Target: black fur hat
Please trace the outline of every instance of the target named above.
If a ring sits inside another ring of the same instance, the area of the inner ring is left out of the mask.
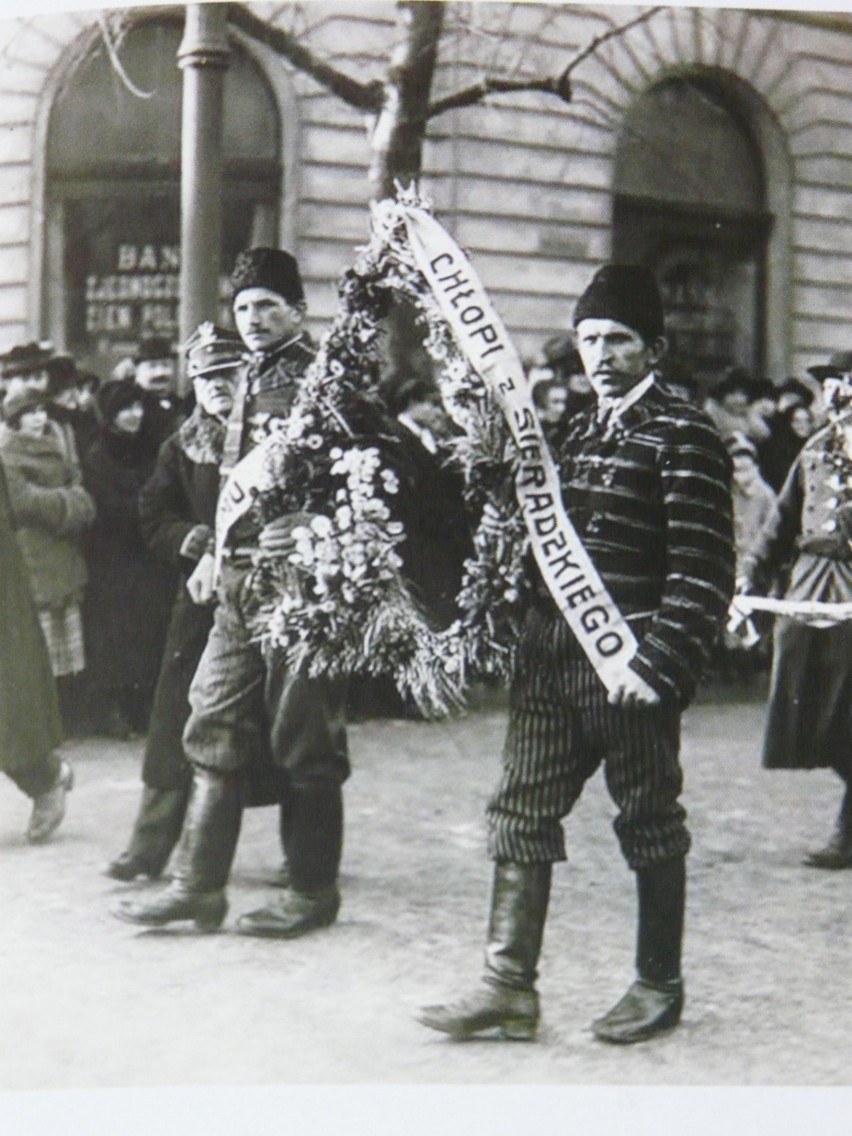
[[[648,345],[664,334],[664,319],[661,295],[653,274],[644,266],[632,264],[609,264],[600,268],[576,304],[573,320],[575,329],[583,319],[611,319],[623,324],[640,334]]]
[[[282,297],[290,304],[295,306],[304,300],[304,292],[297,262],[293,255],[283,250],[265,247],[255,247],[243,251],[238,255],[230,277],[233,301],[239,292],[248,288],[259,287],[269,289]]]

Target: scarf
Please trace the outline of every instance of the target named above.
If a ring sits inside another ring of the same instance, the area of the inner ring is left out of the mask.
[[[189,460],[197,464],[210,464],[219,466],[223,459],[226,435],[226,424],[205,412],[197,405],[190,416],[177,430],[179,447]]]

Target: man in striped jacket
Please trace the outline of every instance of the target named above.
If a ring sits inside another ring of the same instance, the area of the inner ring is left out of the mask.
[[[692,696],[732,594],[734,567],[729,458],[715,428],[700,411],[656,382],[654,368],[665,346],[662,303],[654,278],[638,265],[605,265],[575,306],[574,322],[580,352],[597,404],[569,421],[562,440],[553,442],[565,508],[612,598],[632,628],[639,647],[609,694],[556,606],[536,568],[521,634],[500,783],[488,806],[489,852],[495,867],[484,980],[472,996],[454,1004],[426,1007],[419,1020],[459,1039],[494,1030],[514,1040],[534,1037],[540,1015],[535,981],[548,904],[552,863],[566,858],[561,821],[570,813],[589,777],[603,764],[608,789],[619,810],[614,826],[625,860],[636,874],[638,890],[637,978],[617,1005],[591,1027],[599,1039],[615,1043],[639,1042],[677,1025],[684,1001],[680,962],[685,898],[685,857],[691,843],[681,803],[680,717]]]

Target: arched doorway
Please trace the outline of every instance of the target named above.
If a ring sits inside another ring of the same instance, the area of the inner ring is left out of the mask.
[[[715,382],[730,365],[740,364],[759,374],[767,368],[767,259],[774,218],[767,206],[767,180],[760,142],[740,101],[715,76],[697,73],[666,78],[644,94],[627,113],[616,152],[613,245],[615,259],[642,262],[654,270],[661,285],[667,312],[667,329],[672,352],[689,365],[703,389]]]
[[[181,73],[176,62],[183,29],[180,21],[144,20],[132,26],[119,50],[123,68],[138,94],[131,91],[112,66],[102,45],[79,62],[57,93],[48,120],[46,160],[45,333],[102,376],[147,333],[177,339],[180,256],[180,179]],[[225,272],[239,249],[250,243],[276,243],[281,192],[280,125],[275,98],[258,66],[240,46],[232,43],[230,63],[225,77],[223,223],[221,263]]]

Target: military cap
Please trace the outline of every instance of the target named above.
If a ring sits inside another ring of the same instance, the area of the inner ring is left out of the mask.
[[[185,357],[188,377],[193,379],[202,375],[233,368],[240,364],[245,349],[239,337],[234,333],[218,326],[209,320],[200,325],[183,346]]]

